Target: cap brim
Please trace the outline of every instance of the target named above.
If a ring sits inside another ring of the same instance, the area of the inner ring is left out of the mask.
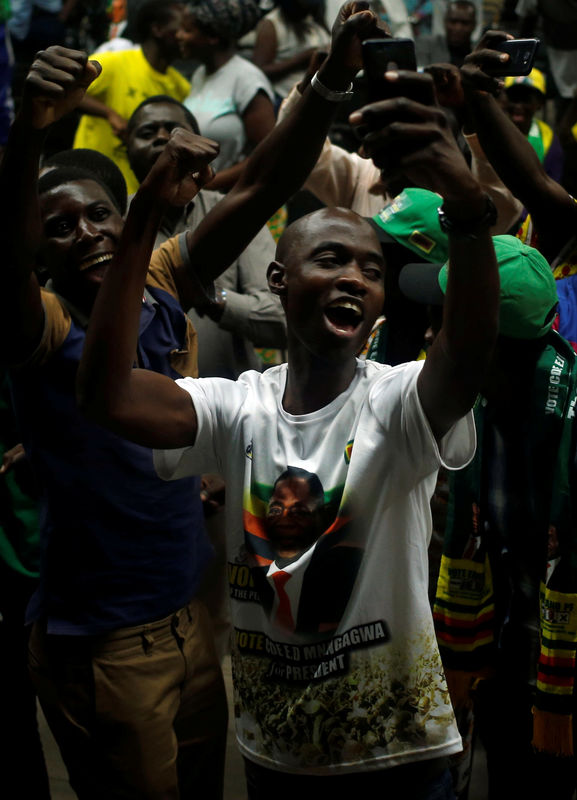
[[[396,239],[391,236],[378,224],[370,217],[365,217],[365,219],[371,226],[375,232],[381,244],[399,244]]]
[[[438,276],[443,264],[439,263],[411,263],[405,265],[399,275],[399,286],[403,294],[408,298],[418,303],[430,305],[442,305],[444,301],[444,295],[438,281]]]

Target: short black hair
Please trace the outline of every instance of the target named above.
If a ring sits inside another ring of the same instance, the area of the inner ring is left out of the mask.
[[[191,128],[195,134],[200,135],[200,130],[197,120],[187,107],[174,98],[168,95],[154,95],[144,100],[138,105],[129,118],[127,128],[127,136],[133,132],[136,123],[134,121],[136,116],[142,108],[149,104],[155,103],[168,104],[172,104],[178,106],[183,112]]]
[[[119,199],[108,184],[96,173],[84,168],[77,166],[59,166],[42,175],[39,179],[38,184],[38,191],[40,196],[53,189],[69,183],[88,180],[93,181],[100,185],[104,190],[116,209],[123,216],[125,212],[126,202],[124,204],[124,208],[120,205]]]
[[[62,179],[62,170],[79,170],[84,174],[69,180],[94,180],[103,186],[122,215],[126,214],[127,204],[127,191],[125,179],[119,168],[111,159],[100,152],[86,148],[78,148],[61,151],[47,158],[42,164],[42,168],[54,168],[50,171],[58,172]],[[47,173],[39,180],[39,192],[42,193],[49,190],[41,187],[46,186],[48,182],[44,179],[51,173]],[[50,188],[69,181],[63,180],[57,181],[55,177],[50,183]]]
[[[135,43],[141,43],[151,36],[151,26],[156,23],[164,24],[170,21],[173,12],[175,7],[184,5],[182,0],[145,0],[145,2],[141,3],[134,14],[134,18],[129,19],[128,25],[132,38]]]
[[[307,483],[309,487],[312,499],[316,501],[319,506],[323,506],[325,502],[324,489],[322,484],[317,474],[308,471],[299,467],[288,466],[286,470],[278,476],[273,486],[273,494],[275,489],[279,482],[286,480],[297,479],[304,479]]]
[[[477,7],[473,0],[450,0],[447,4],[446,10],[446,14],[448,14],[450,8],[455,6],[463,10],[467,9],[472,11],[476,19],[477,15]]]

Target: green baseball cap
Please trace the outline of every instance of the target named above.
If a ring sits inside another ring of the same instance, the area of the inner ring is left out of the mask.
[[[394,241],[407,248],[427,261],[435,262],[446,261],[448,257],[448,235],[441,230],[438,218],[438,209],[444,201],[440,195],[421,188],[410,187],[406,189],[398,195],[377,214],[368,220],[383,243]]]
[[[499,270],[500,290],[499,334],[518,339],[536,339],[546,334],[552,326],[558,301],[556,284],[549,264],[539,251],[523,243],[516,237],[509,235],[493,236],[493,242]],[[438,276],[438,282],[444,294],[446,290],[449,264],[447,262],[441,269]]]
[[[554,319],[558,301],[556,285],[550,266],[544,257],[535,249],[522,243],[518,238],[508,235],[493,236],[493,241],[499,270],[500,288],[499,334],[518,339],[536,339],[546,334],[550,329]],[[447,284],[449,264],[406,264],[399,276],[399,286],[405,295],[416,302],[434,305],[442,305]]]

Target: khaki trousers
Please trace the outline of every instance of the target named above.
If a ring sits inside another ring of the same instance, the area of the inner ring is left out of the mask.
[[[227,720],[226,696],[219,662],[215,650],[207,611],[200,601],[194,600],[186,607],[164,619],[148,624],[118,630],[104,636],[88,637],[48,635],[40,622],[33,626],[29,649],[30,669],[46,719],[58,744],[69,773],[70,781],[80,800],[124,800],[128,798],[158,800],[188,799],[219,800],[222,796]]]

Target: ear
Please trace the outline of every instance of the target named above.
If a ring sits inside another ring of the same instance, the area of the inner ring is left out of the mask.
[[[277,261],[274,261],[269,264],[267,271],[267,280],[270,291],[274,294],[282,298],[286,295],[286,267],[281,263]]]

